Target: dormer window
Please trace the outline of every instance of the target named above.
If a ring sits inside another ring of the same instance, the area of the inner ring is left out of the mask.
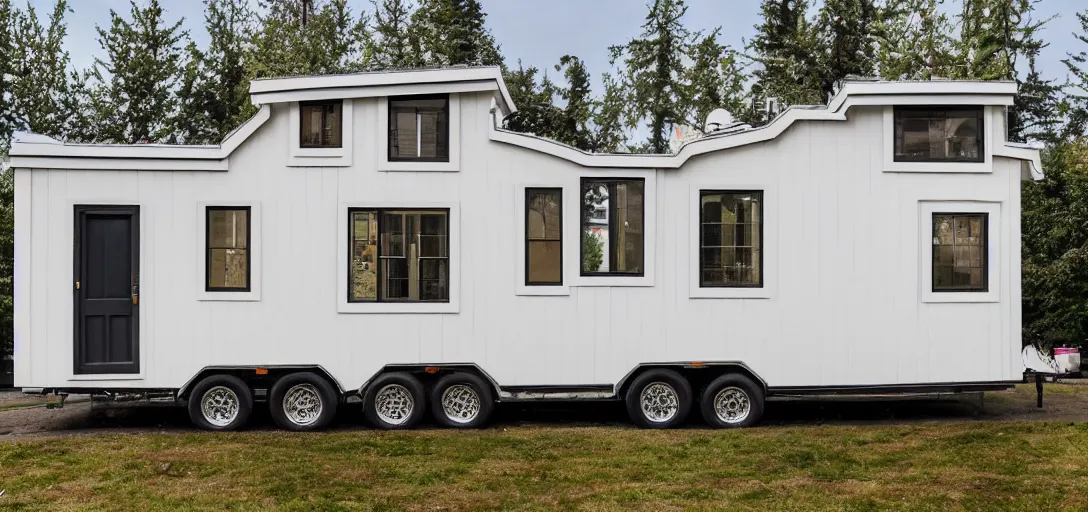
[[[430,95],[426,96],[412,96],[390,97],[389,102],[389,142],[388,161],[406,161],[449,162],[449,139],[450,100],[448,95]]]
[[[342,122],[343,100],[334,101],[325,101],[303,102],[299,104],[300,114],[300,148],[342,148]]]
[[[930,106],[912,107],[894,107],[894,162],[984,162],[983,127],[983,106]]]

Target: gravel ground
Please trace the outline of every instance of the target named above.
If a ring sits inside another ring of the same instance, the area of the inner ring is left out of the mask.
[[[1035,385],[1022,385],[1007,391],[922,397],[863,400],[847,398],[768,402],[763,425],[820,424],[902,424],[949,421],[1088,421],[1088,382],[1078,381],[1074,383],[1045,384],[1044,409],[1035,408]],[[17,392],[0,392],[0,408],[17,407],[0,411],[0,440],[39,437],[175,431],[192,431],[186,412],[182,407],[93,405],[86,396],[70,395],[63,408],[46,407],[46,403],[56,403],[56,397],[27,396]],[[493,421],[496,425],[583,425],[596,426],[628,423],[622,403],[616,402],[568,404],[500,404]],[[344,430],[365,428],[358,403],[343,405],[334,428]],[[275,430],[264,405],[259,403],[249,428],[256,430]],[[694,410],[688,423],[694,428],[704,428]]]

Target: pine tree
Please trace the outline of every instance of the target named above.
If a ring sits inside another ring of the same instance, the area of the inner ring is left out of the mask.
[[[876,31],[878,27],[878,10],[873,0],[825,0],[818,14],[817,29],[820,49],[818,63],[821,77],[820,88],[825,98],[833,95],[839,82],[850,75],[865,76],[873,76],[875,69],[873,55],[876,45]]]
[[[567,84],[557,90],[558,95],[567,103],[560,113],[554,138],[558,141],[586,151],[592,151],[594,147],[590,124],[595,108],[590,85],[590,78],[583,61],[577,57],[570,55],[565,55],[560,60],[560,64],[555,66],[556,71],[562,71]]]
[[[108,111],[104,97],[104,87],[91,84],[93,77],[93,70],[81,71],[72,70],[68,76],[67,94],[61,97],[61,109],[63,113],[64,123],[63,131],[65,139],[70,142],[81,143],[92,143],[100,140],[100,113]]]
[[[604,92],[592,116],[592,124],[594,128],[593,136],[592,151],[602,153],[614,153],[628,149],[626,146],[628,139],[626,128],[629,124],[630,110],[622,83],[607,73],[603,73],[602,78]]]
[[[14,51],[12,39],[13,11],[11,0],[0,0],[0,163],[7,154],[15,124],[14,113],[12,106],[11,78],[13,74],[12,65]]]
[[[558,130],[560,111],[554,106],[555,86],[545,75],[539,83],[537,77],[539,70],[534,67],[525,68],[519,60],[517,69],[508,70],[505,74],[504,80],[514,103],[518,108],[517,112],[506,118],[504,122],[505,128],[513,131],[532,134],[543,137],[552,137]]]
[[[353,18],[345,0],[331,0],[315,5],[312,14],[307,16],[304,24],[303,3],[293,0],[258,0],[264,15],[259,17],[259,29],[254,32],[252,39],[252,51],[248,54],[247,67],[249,76],[257,78],[296,75],[328,74],[348,72],[368,67],[369,63],[365,62],[368,32],[368,19],[364,13],[358,18]]]
[[[248,118],[255,110],[249,99],[249,80],[246,74],[245,59],[252,28],[252,15],[245,0],[205,0],[205,23],[210,39],[207,50],[201,51],[193,43],[185,50],[188,55],[178,93],[180,108],[176,123],[176,132],[180,141],[191,144],[207,144],[220,142],[224,136]]]
[[[627,90],[633,116],[628,120],[631,127],[644,118],[649,128],[650,137],[645,145],[635,148],[656,153],[665,153],[669,151],[669,137],[674,126],[687,120],[689,111],[685,94],[686,86],[683,80],[685,72],[685,60],[693,39],[693,34],[684,27],[681,20],[687,9],[682,0],[654,0],[640,36],[623,45],[610,47],[612,65],[622,61],[624,67],[623,86]]]
[[[98,27],[100,45],[105,54],[105,59],[96,59],[94,75],[98,82],[104,85],[104,110],[99,113],[100,137],[104,142],[125,143],[129,144],[166,141],[172,126],[177,102],[174,93],[178,78],[182,55],[180,45],[189,35],[181,29],[182,19],[169,26],[163,18],[163,10],[158,0],[150,0],[146,7],[141,7],[131,0],[130,21],[110,10],[111,24],[108,30]]]
[[[705,35],[700,35],[696,43],[691,49],[690,59],[693,64],[686,71],[684,77],[688,87],[685,97],[689,104],[690,117],[687,122],[698,130],[705,131],[705,122],[708,115],[716,109],[725,109],[737,119],[747,122],[751,116],[751,102],[745,85],[747,78],[734,50],[719,43],[717,39],[720,32],[719,28]]]
[[[952,28],[947,16],[942,9],[943,0],[888,0],[878,18],[876,32],[877,41],[876,62],[876,72],[882,78],[889,80],[928,80],[939,77],[953,77],[952,66],[954,58],[952,52]]]
[[[372,0],[375,11],[373,32],[375,36],[371,50],[373,67],[377,69],[400,69],[418,67],[422,65],[422,57],[417,51],[413,44],[413,33],[412,14],[415,8],[409,0],[384,0],[379,4],[377,0]]]
[[[421,6],[412,14],[414,46],[421,56],[425,66],[441,66],[466,65],[472,66],[489,65],[503,65],[503,60],[499,47],[485,24],[486,17],[479,0],[422,0]]]
[[[26,11],[17,12],[14,23],[11,88],[11,105],[14,110],[17,129],[60,138],[64,137],[65,114],[61,109],[60,99],[67,95],[67,71],[70,57],[62,47],[67,28],[63,18],[68,9],[66,0],[58,0],[49,18],[48,26],[42,25],[33,6],[28,4]]]
[[[1065,130],[1067,135],[1076,138],[1084,137],[1088,132],[1088,49],[1083,49],[1075,53],[1069,52],[1063,62],[1068,68],[1070,75],[1066,98],[1069,104],[1068,120]],[[1080,33],[1074,35],[1081,44],[1088,45],[1088,10],[1076,14],[1080,24]]]
[[[752,88],[753,96],[757,101],[776,97],[782,105],[815,104],[824,104],[827,100],[822,88],[823,78],[820,71],[818,38],[807,18],[808,0],[764,0],[761,7],[763,21],[755,27],[757,32],[746,48],[752,61],[760,65],[754,72],[755,83]]]

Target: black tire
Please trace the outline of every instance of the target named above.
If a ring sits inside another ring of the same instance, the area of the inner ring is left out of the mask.
[[[494,409],[494,401],[490,386],[481,378],[471,373],[455,372],[441,378],[434,387],[431,392],[430,404],[433,416],[438,424],[446,427],[468,429],[484,427],[489,419]],[[446,410],[444,403],[447,392],[461,396],[469,401],[467,408],[459,408],[460,415]],[[479,405],[474,412],[472,405]],[[472,411],[476,414],[469,416]],[[470,403],[475,400],[475,404]]]
[[[412,428],[420,421],[425,413],[426,405],[426,398],[423,387],[419,380],[408,373],[399,372],[380,375],[367,387],[363,401],[364,415],[368,422],[375,427],[390,430],[399,430]],[[403,414],[394,418],[383,414],[379,414],[376,401],[383,392],[398,394],[400,400],[411,399],[407,412],[402,410]]]
[[[188,410],[192,423],[201,429],[215,431],[231,431],[241,429],[247,422],[253,410],[253,399],[251,389],[240,379],[234,376],[218,374],[209,376],[201,380],[193,387],[188,399]],[[209,408],[207,417],[203,406],[206,398],[222,405]],[[234,411],[230,412],[230,402],[234,402]],[[224,416],[216,416],[217,412],[227,414]]]
[[[685,378],[675,371],[666,369],[653,369],[640,374],[633,382],[627,391],[625,400],[629,416],[636,425],[642,428],[664,429],[677,427],[684,422],[690,410],[692,402],[692,391],[689,383]],[[675,409],[670,416],[667,412],[663,418],[655,419],[647,416],[642,409],[642,395],[644,391],[650,388],[656,384],[666,386],[653,388],[668,393],[671,389],[671,394],[675,399]]]
[[[279,427],[293,431],[309,431],[322,429],[328,426],[334,419],[339,401],[339,394],[329,382],[317,374],[309,372],[301,372],[286,375],[277,380],[271,389],[269,397],[269,405],[271,416]],[[288,411],[287,398],[295,405],[303,404],[302,408],[291,407],[292,411]]]
[[[703,392],[700,401],[700,407],[703,417],[708,425],[717,428],[738,428],[749,427],[757,423],[761,419],[764,409],[764,394],[762,388],[749,378],[739,373],[727,373],[717,378],[709,384]],[[722,415],[718,411],[716,404],[719,394],[730,393],[722,396]],[[742,413],[747,401],[747,414]]]

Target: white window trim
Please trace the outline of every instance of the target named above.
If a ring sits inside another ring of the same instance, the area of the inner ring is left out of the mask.
[[[656,170],[613,169],[598,171],[583,171],[578,173],[572,193],[565,191],[563,213],[565,219],[573,219],[572,223],[564,221],[563,235],[565,239],[578,242],[564,245],[564,268],[565,280],[570,286],[583,287],[599,286],[620,287],[653,287],[655,282],[657,233],[656,235],[657,203]],[[642,276],[609,275],[597,276],[581,276],[581,182],[582,178],[602,178],[609,179],[640,178],[644,179],[644,272]]]
[[[431,314],[438,313],[459,313],[460,297],[460,239],[461,233],[459,204],[447,202],[428,202],[373,200],[375,201],[354,201],[341,203],[338,208],[337,265],[337,309],[339,313],[346,314],[417,313]],[[370,302],[348,302],[349,230],[348,212],[350,208],[395,209],[441,208],[449,210],[449,302],[400,302],[392,303]]]
[[[300,137],[300,102],[292,102],[288,104],[289,114],[289,152],[288,167],[350,167],[352,163],[354,141],[353,136],[353,101],[349,99],[343,99],[341,118],[341,148],[302,148]]]
[[[262,290],[261,283],[262,259],[261,206],[259,201],[249,200],[216,200],[214,201],[198,201],[196,216],[196,284],[196,300],[201,301],[226,301],[247,302],[260,301]],[[249,228],[250,232],[249,250],[250,278],[250,291],[206,291],[207,210],[208,206],[219,207],[233,206],[250,208]]]
[[[378,97],[378,129],[376,133],[376,140],[378,151],[378,171],[427,172],[458,172],[460,168],[460,142],[461,120],[460,95],[452,92],[449,96],[449,162],[421,162],[405,161],[389,162],[389,96]]]
[[[716,181],[718,182],[700,182],[691,184],[689,194],[689,298],[696,299],[772,299],[777,291],[778,267],[777,243],[778,239],[778,204],[777,185],[768,183],[732,183]],[[756,288],[700,287],[699,271],[700,267],[700,194],[705,190],[763,191],[763,225],[762,248],[763,286]]]
[[[992,156],[995,142],[994,131],[994,126],[1001,121],[1000,117],[1004,112],[1003,108],[992,106],[983,106],[984,157],[982,162],[895,162],[894,155],[895,132],[894,127],[894,106],[885,106],[883,112],[883,137],[884,143],[883,172],[896,173],[993,173]],[[934,109],[940,109],[943,105],[934,105]]]
[[[919,204],[919,244],[921,301],[925,303],[985,303],[1000,302],[1001,251],[1001,234],[1004,228],[1001,215],[1002,203],[998,202],[968,201],[949,201],[921,200]],[[987,269],[988,287],[986,292],[934,292],[932,285],[932,244],[933,234],[932,217],[934,213],[988,213],[987,238]]]
[[[515,186],[515,207],[514,216],[515,234],[513,239],[517,241],[516,258],[515,295],[524,296],[565,296],[570,295],[570,287],[567,283],[569,278],[569,267],[567,229],[568,222],[566,205],[572,199],[576,200],[576,196],[568,197],[571,188],[558,183],[523,183]],[[527,285],[526,232],[525,205],[526,190],[532,188],[558,188],[562,190],[563,209],[561,213],[563,229],[561,233],[563,252],[562,272],[563,284],[557,285]]]

